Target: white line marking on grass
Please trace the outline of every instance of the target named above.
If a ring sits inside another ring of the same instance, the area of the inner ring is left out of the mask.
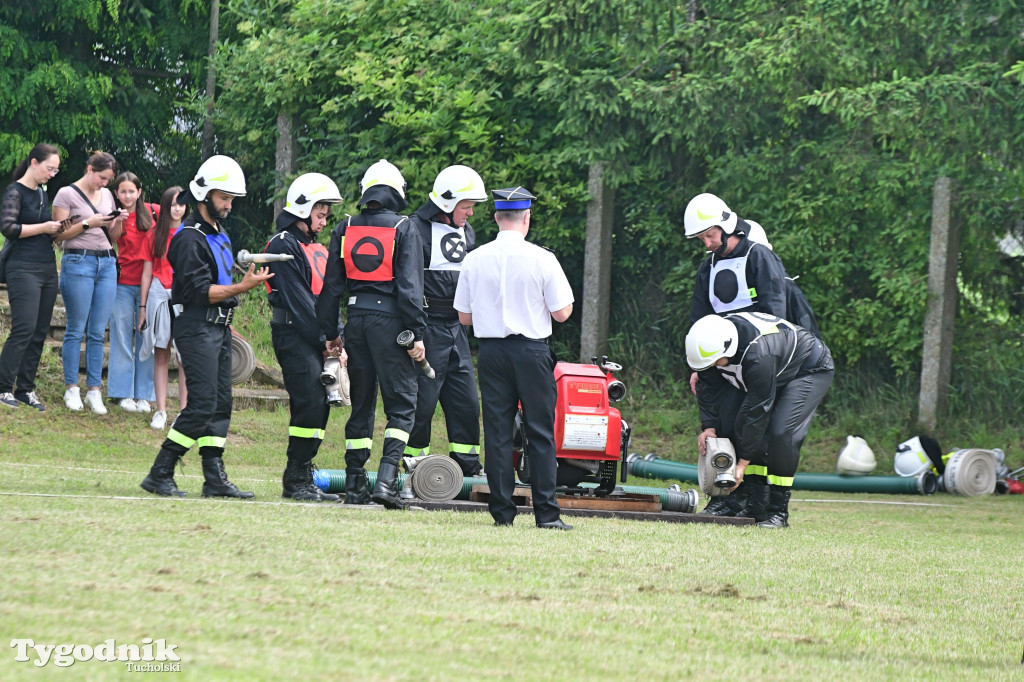
[[[192,497],[138,496],[90,495],[80,494],[62,494],[11,492],[0,491],[0,496],[37,497],[71,499],[79,498],[86,499],[155,502],[196,502],[222,499],[226,498],[204,498],[200,496]],[[280,501],[238,500],[237,504],[247,504],[266,505],[313,509],[318,508],[326,508],[349,509],[356,508],[366,510],[384,510],[382,505],[347,505],[336,503],[303,503]]]
[[[841,503],[846,504],[866,504],[889,505],[919,506],[932,507],[954,507],[959,505],[944,504],[942,503],[922,503],[914,502],[892,501],[853,500],[837,499],[812,499],[794,498],[790,501],[797,502]]]
[[[15,462],[0,462],[0,465],[11,466],[29,467],[66,470],[71,471],[84,471],[89,472],[137,475],[141,472],[135,471],[114,470],[79,467],[63,467],[59,466],[35,464]],[[233,479],[255,482],[266,483],[271,483],[272,481],[265,479],[236,477],[232,476]],[[186,474],[179,471],[174,475],[186,478],[194,478],[199,479],[203,478],[202,474]]]

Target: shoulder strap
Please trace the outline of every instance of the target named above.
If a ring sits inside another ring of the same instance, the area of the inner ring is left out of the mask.
[[[92,203],[80,188],[76,184],[72,183],[70,186],[75,190],[96,214],[100,214],[100,212]],[[107,227],[104,223],[99,226],[108,242],[109,248],[113,249],[115,246],[114,242],[111,238]]]

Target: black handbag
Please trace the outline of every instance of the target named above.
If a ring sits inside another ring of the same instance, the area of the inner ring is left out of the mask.
[[[13,248],[13,239],[6,239],[2,249],[0,249],[0,284],[5,284],[7,280],[6,277],[6,265]]]

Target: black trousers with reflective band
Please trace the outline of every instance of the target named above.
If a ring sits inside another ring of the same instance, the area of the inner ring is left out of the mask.
[[[287,325],[271,324],[272,340],[275,353],[282,370],[285,387],[289,396],[290,426],[301,432],[325,429],[329,418],[329,409],[324,388],[319,379],[323,364],[322,348],[313,348],[302,337],[294,327]],[[301,462],[311,461],[317,453],[322,438],[308,434],[295,436],[290,428],[287,458]]]
[[[554,416],[556,400],[556,387],[553,372],[556,359],[546,342],[516,337],[501,339],[480,339],[478,369],[483,411],[485,457],[485,470],[490,490],[489,509],[496,522],[509,524],[516,516],[516,507],[512,500],[515,482],[512,444],[516,411],[522,404],[528,448],[535,519],[537,523],[551,522],[559,518],[560,511],[555,496],[557,467],[554,437]]]

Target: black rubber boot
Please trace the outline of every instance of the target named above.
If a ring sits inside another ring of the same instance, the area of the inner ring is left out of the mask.
[[[400,497],[400,491],[397,487],[398,469],[396,465],[382,462],[378,469],[376,483],[371,498],[373,502],[383,505],[388,509],[403,510],[407,508],[407,503]]]
[[[731,510],[729,496],[717,496],[710,498],[706,506],[699,514],[703,515],[718,516],[733,516],[734,514]]]
[[[770,492],[769,484],[765,481],[744,480],[744,484],[748,490],[746,518],[753,518],[756,522],[760,523],[768,519],[768,507]]]
[[[360,505],[369,505],[373,503],[368,489],[367,478],[365,470],[361,468],[346,468],[346,485],[345,504]]]
[[[254,492],[242,491],[229,481],[225,473],[222,457],[218,456],[203,457],[202,464],[204,479],[202,493],[203,497],[226,497],[244,499],[254,498]]]
[[[289,459],[282,478],[282,497],[299,501],[316,502],[328,501],[335,502],[340,500],[340,496],[323,492],[314,485],[312,472],[313,468],[311,462],[300,462]]]
[[[730,508],[733,513],[730,515],[741,518],[749,518],[748,509],[749,491],[744,480],[737,486],[729,496],[730,502]]]
[[[762,528],[785,528],[789,527],[788,520],[788,505],[791,493],[791,488],[774,485],[771,484],[769,502],[767,512],[767,517],[763,522],[759,522],[758,526]]]
[[[141,487],[148,492],[164,496],[170,496],[185,497],[187,492],[179,490],[173,477],[175,467],[180,455],[162,449],[158,454],[147,477],[141,483]]]

